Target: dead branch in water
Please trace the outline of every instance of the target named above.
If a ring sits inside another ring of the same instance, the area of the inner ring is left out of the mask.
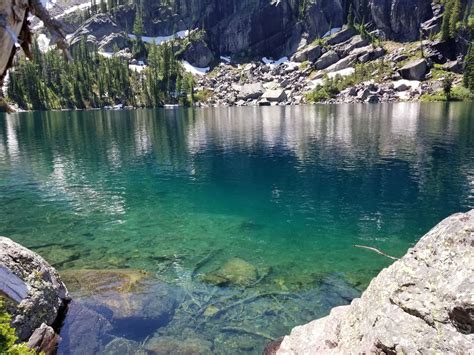
[[[261,332],[249,330],[246,329],[241,327],[237,327],[227,326],[228,327],[223,327],[222,330],[225,331],[239,332],[248,334],[252,335],[256,335],[270,340],[274,340],[276,338]]]
[[[366,249],[370,250],[380,255],[384,256],[393,260],[399,260],[399,258],[394,257],[385,253],[378,249],[373,247],[362,245],[354,245],[354,247]]]
[[[213,249],[215,250],[211,250],[207,255],[197,262],[192,272],[191,273],[191,278],[194,278],[199,270],[212,259],[215,255],[219,253],[222,249]]]
[[[253,295],[235,302],[224,307],[220,309],[214,314],[213,313],[212,317],[215,317],[219,315],[236,306],[250,302],[260,298],[271,296],[280,296],[293,297],[297,297],[299,296],[292,293],[284,292],[267,292],[265,293],[264,293]],[[214,305],[220,302],[215,302],[217,303],[211,304]]]

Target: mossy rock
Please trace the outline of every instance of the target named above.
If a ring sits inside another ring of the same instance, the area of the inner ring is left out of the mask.
[[[150,277],[149,273],[141,270],[133,269],[106,269],[102,270],[92,269],[93,270],[84,269],[76,270],[71,268],[60,273],[61,278],[71,292],[85,296],[95,294],[108,292],[127,293],[135,291]]]
[[[227,285],[236,286],[249,286],[256,282],[258,278],[258,271],[255,266],[240,258],[231,258],[219,268],[203,276],[203,281],[214,285],[223,286]]]

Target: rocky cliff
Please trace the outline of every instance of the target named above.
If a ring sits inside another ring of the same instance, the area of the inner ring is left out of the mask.
[[[279,57],[294,52],[299,45],[310,42],[323,36],[333,28],[339,28],[346,22],[350,4],[357,22],[366,23],[373,30],[378,29],[383,38],[398,41],[413,41],[419,38],[421,23],[433,17],[432,0],[424,0],[270,0],[178,0],[171,2],[143,0],[143,19],[145,36],[167,36],[178,31],[198,28],[206,31],[208,38],[208,45],[216,55],[229,55],[245,57],[266,56]],[[113,17],[122,31],[130,31],[137,15],[138,1],[133,1],[126,5],[118,6],[113,13]],[[77,19],[71,16],[63,20],[77,26]]]
[[[330,315],[293,329],[290,335],[284,337],[280,345],[271,344],[279,355],[299,354],[381,353],[390,354],[439,353],[471,354],[474,344],[474,209],[466,213],[459,213],[445,219],[424,236],[405,256],[383,271],[374,279],[360,298],[353,300],[350,305],[333,308]]]

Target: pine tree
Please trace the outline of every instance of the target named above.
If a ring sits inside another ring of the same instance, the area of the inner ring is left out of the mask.
[[[458,30],[458,28],[460,24],[462,12],[462,7],[461,0],[450,0],[451,4],[452,3],[451,7],[451,11],[449,15],[450,16],[449,21],[449,34],[450,38],[454,38],[455,37]]]
[[[347,19],[347,23],[350,28],[353,28],[354,26],[354,17],[352,3],[350,3],[348,13]]]
[[[473,94],[474,92],[474,50],[472,45],[471,45],[466,56],[464,60],[464,69],[463,78],[464,86],[469,89]]]
[[[142,9],[139,7],[137,7],[135,15],[134,23],[133,28],[133,32],[138,38],[138,36],[142,36],[144,33],[143,16]]]
[[[446,0],[446,1],[444,5],[444,10],[442,23],[441,28],[441,39],[442,41],[446,41],[450,39],[451,38],[450,34],[450,30],[451,26],[450,23],[453,4],[452,0]]]

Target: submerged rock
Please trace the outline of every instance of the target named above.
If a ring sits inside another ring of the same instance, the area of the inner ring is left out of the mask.
[[[60,334],[62,339],[59,345],[58,352],[60,354],[78,355],[85,354],[95,354],[102,351],[106,343],[108,343],[112,337],[110,333],[113,327],[107,318],[95,311],[77,302],[71,302],[71,303]]]
[[[150,278],[150,274],[142,270],[132,269],[112,269],[108,270],[96,269],[70,269],[61,272],[61,277],[68,286],[69,290],[81,297],[95,295],[110,292],[125,293],[133,291],[141,287],[146,280]]]
[[[258,277],[258,272],[256,267],[242,259],[238,258],[232,258],[226,262],[223,266],[216,270],[207,274],[203,277],[203,281],[216,285],[221,285],[247,286],[256,282]]]
[[[122,338],[115,338],[105,346],[103,353],[105,355],[118,355],[135,354],[139,354],[138,350],[140,346],[140,344],[134,341],[128,339]]]
[[[173,316],[180,297],[178,291],[168,285],[154,279],[147,273],[141,270],[125,269],[117,269],[115,270],[70,270],[63,273],[64,281],[71,284],[71,291],[81,302],[109,319],[112,323],[116,334],[133,336],[138,332],[137,327],[141,327],[141,333],[145,334],[147,330],[152,331],[167,324]]]
[[[276,354],[354,353],[470,353],[474,344],[473,324],[474,294],[474,209],[469,212],[456,214],[444,220],[423,237],[405,256],[383,271],[373,280],[361,297],[352,301],[351,305],[333,308],[329,316],[311,322],[294,328],[289,336],[285,336]]]
[[[35,253],[5,237],[0,237],[0,293],[8,298],[8,310],[12,315],[12,325],[16,330],[19,339],[25,341],[32,335],[35,330],[44,324],[49,326],[53,325],[69,300],[69,294],[58,273],[41,257]]]

